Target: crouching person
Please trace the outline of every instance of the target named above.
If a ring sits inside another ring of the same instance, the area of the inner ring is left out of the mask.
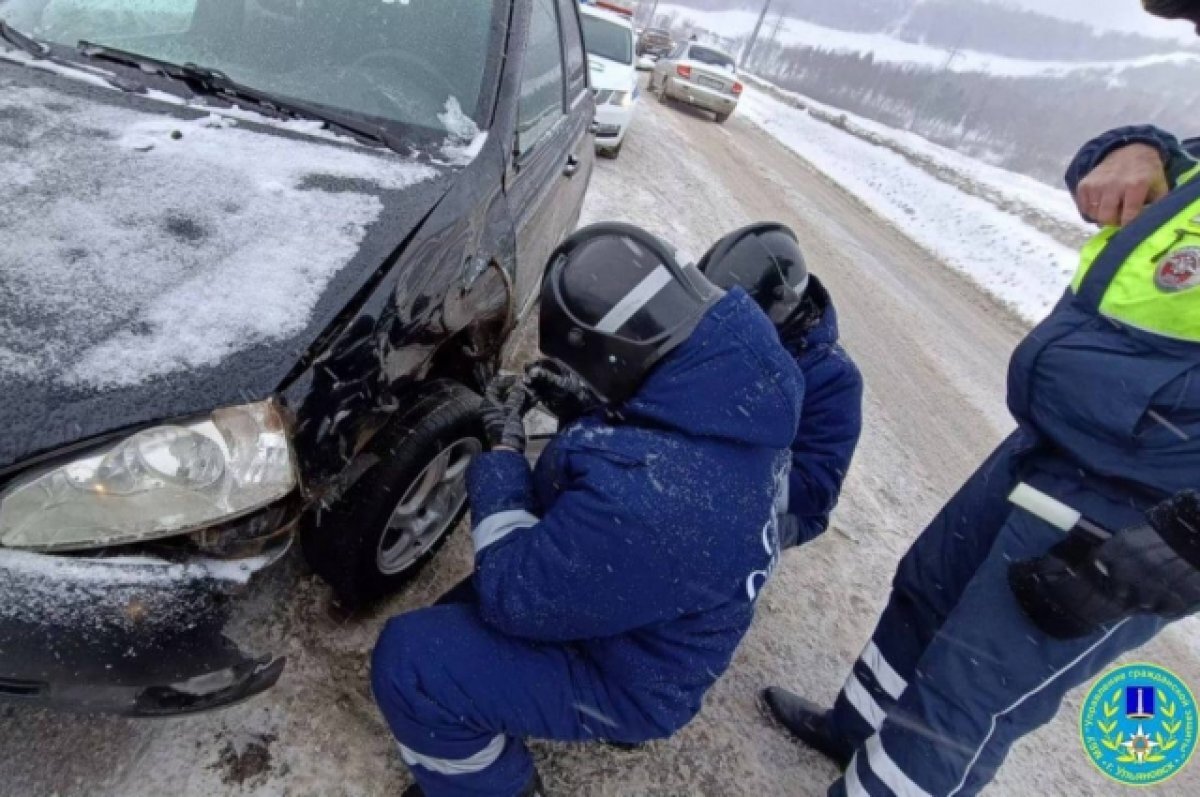
[[[476,459],[468,474],[475,553],[473,596],[396,617],[386,626],[373,656],[374,693],[417,784],[409,795],[525,795],[539,793],[539,782],[523,738],[634,743],[670,736],[695,716],[708,689],[725,670],[751,622],[757,595],[774,568],[778,552],[775,505],[786,490],[788,452],[799,421],[803,380],[765,317],[741,289],[723,295],[694,269],[681,267],[661,241],[633,227],[612,224],[586,228],[568,239],[552,257],[541,296],[540,345],[548,360],[531,369],[528,384],[567,422],[530,472],[521,417],[532,402],[525,383],[502,379],[490,385],[483,409],[490,451]]]
[[[782,343],[802,371],[805,388],[800,427],[793,443],[788,508],[780,523],[781,547],[785,549],[809,542],[825,532],[861,435],[863,383],[859,370],[839,342],[837,315],[830,294],[816,277],[810,273],[793,231],[780,223],[758,223],[729,234],[716,243],[696,266],[719,288],[743,287],[775,325]]]

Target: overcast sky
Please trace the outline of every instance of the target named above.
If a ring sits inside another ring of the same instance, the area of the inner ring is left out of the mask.
[[[1005,2],[1035,10],[1045,14],[1091,22],[1095,27],[1186,39],[1197,37],[1191,25],[1183,22],[1170,22],[1151,17],[1142,9],[1140,0],[993,0],[993,2]]]

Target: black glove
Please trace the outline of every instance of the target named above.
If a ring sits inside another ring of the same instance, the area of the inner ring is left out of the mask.
[[[1137,613],[1150,613],[1172,620],[1200,611],[1200,494],[1190,491],[1179,494],[1148,512],[1148,523],[1122,530],[1103,543],[1089,542],[1074,533],[1043,557],[1013,564],[1009,571],[1009,582],[1026,615],[1047,634],[1062,639],[1079,638]]]
[[[603,405],[601,398],[576,374],[552,360],[542,359],[526,367],[525,383],[530,391],[542,405],[559,420],[560,426],[565,426],[585,414]]]
[[[526,446],[526,439],[523,418],[532,403],[530,395],[524,385],[514,375],[501,375],[494,378],[487,387],[480,411],[489,448],[505,447],[524,453]]]

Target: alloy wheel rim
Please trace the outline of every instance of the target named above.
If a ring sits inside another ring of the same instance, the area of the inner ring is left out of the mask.
[[[384,575],[395,575],[409,568],[435,545],[447,532],[467,500],[465,477],[468,464],[483,448],[476,438],[463,438],[452,443],[438,453],[412,482],[390,516],[386,528],[380,538],[377,551],[377,567]]]

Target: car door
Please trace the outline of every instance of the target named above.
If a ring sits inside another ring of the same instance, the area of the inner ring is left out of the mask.
[[[568,177],[560,222],[565,234],[576,228],[595,161],[595,146],[591,130],[595,114],[594,98],[589,86],[589,71],[582,35],[582,26],[577,0],[558,0],[559,4],[566,75],[566,104],[568,145],[576,172]]]
[[[666,81],[670,75],[674,73],[676,61],[687,45],[678,45],[669,53],[659,58],[655,64],[654,74],[655,78],[654,83],[660,89],[664,87]]]
[[[563,235],[561,203],[569,197],[568,183],[580,169],[566,109],[566,79],[557,0],[530,0],[531,14],[525,46],[519,94],[514,156],[509,173],[508,192],[516,223],[517,242],[516,292],[520,314],[524,315],[532,304],[548,257]]]

